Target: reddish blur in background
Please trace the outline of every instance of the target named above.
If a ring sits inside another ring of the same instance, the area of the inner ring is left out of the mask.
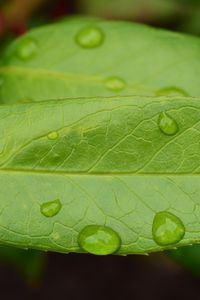
[[[46,299],[50,300],[57,298],[73,300],[85,299],[89,300],[136,299],[142,300],[173,299],[200,299],[200,246],[187,247],[179,252],[161,253],[153,254],[148,257],[138,256],[116,257],[118,256],[100,257],[88,255],[78,255],[74,254],[64,255],[53,253],[48,254],[35,251],[27,251],[0,246],[0,299],[4,300],[17,299],[35,300]],[[0,0],[0,51],[17,36],[25,33],[28,29],[55,21],[62,17],[74,14],[89,15],[111,19],[120,19],[139,22],[195,35],[200,35],[200,0],[70,0]]]

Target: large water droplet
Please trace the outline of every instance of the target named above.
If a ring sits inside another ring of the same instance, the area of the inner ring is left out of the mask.
[[[111,77],[110,77],[105,80],[105,84],[107,88],[115,92],[119,92],[125,88],[125,84],[126,85],[124,80],[118,77],[113,77],[115,76]]]
[[[58,132],[54,131],[52,132],[50,132],[47,136],[48,139],[50,140],[54,140],[58,139],[59,135]]]
[[[40,205],[40,210],[43,215],[47,217],[52,217],[56,215],[60,210],[62,206],[62,205],[59,199],[57,199],[52,201],[46,202]]]
[[[174,86],[170,87],[166,87],[161,89],[156,92],[156,95],[159,96],[189,96],[189,95],[186,91],[181,88],[177,87],[173,87]]]
[[[89,225],[84,228],[80,233],[78,239],[79,246],[84,250],[92,254],[99,255],[106,255],[111,254],[117,251],[119,248],[121,244],[121,240],[119,236],[115,231],[108,227],[104,226],[93,225]]]
[[[99,46],[103,43],[104,39],[104,34],[102,30],[96,27],[88,27],[79,31],[76,36],[75,39],[79,46],[83,47],[84,48],[95,48]]]
[[[154,218],[152,228],[152,232],[154,240],[158,245],[163,246],[172,245],[178,243],[184,236],[185,232],[185,228],[183,223],[178,217],[171,213],[169,212],[163,211],[158,213],[157,213]]]
[[[21,40],[21,42],[18,47],[17,50],[17,54],[20,59],[24,60],[28,60],[35,56],[37,54],[38,48],[37,44],[33,39],[29,38],[24,38],[26,39]]]
[[[164,134],[169,135],[175,135],[178,131],[178,125],[176,121],[165,112],[163,112],[159,115],[158,124],[158,125],[160,129]]]

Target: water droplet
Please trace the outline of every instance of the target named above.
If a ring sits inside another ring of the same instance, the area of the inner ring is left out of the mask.
[[[58,132],[54,131],[52,132],[50,132],[47,136],[49,140],[54,140],[58,139],[59,135]]]
[[[36,43],[33,39],[29,38],[27,38],[22,40],[17,49],[17,54],[20,59],[24,60],[28,60],[35,56],[38,50],[38,47]]]
[[[119,248],[121,244],[121,240],[119,236],[115,231],[108,227],[104,226],[92,225],[87,225],[80,233],[78,239],[79,246],[84,250],[92,254],[99,255],[106,255],[111,254],[117,251]]]
[[[52,217],[56,215],[60,210],[62,206],[60,201],[61,200],[57,199],[56,200],[48,202],[46,202],[42,204],[41,203],[40,209],[41,213],[45,216],[48,217]]]
[[[86,27],[78,32],[75,39],[79,46],[83,47],[84,48],[94,48],[99,46],[103,43],[104,39],[104,34],[101,29],[100,29],[96,27]]]
[[[184,236],[185,232],[185,228],[183,223],[178,217],[173,214],[169,212],[164,211],[156,214],[153,221],[152,232],[154,240],[158,245],[163,246],[172,245],[178,243]]]
[[[106,79],[105,82],[106,87],[111,90],[115,92],[119,92],[125,88],[125,84],[126,85],[124,80],[118,77],[110,77]]]
[[[174,86],[170,87],[163,88],[157,91],[156,94],[158,96],[189,96],[189,95],[186,91],[181,88],[177,87],[172,87]]]
[[[178,125],[176,121],[165,112],[163,112],[159,115],[158,124],[160,129],[164,134],[169,135],[175,135],[178,131]]]

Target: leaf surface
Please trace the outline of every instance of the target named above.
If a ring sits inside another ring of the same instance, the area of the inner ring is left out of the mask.
[[[109,226],[116,231],[122,240],[122,244],[117,254],[144,253],[186,245],[200,241],[200,175],[200,98],[182,98],[129,96],[128,97],[73,99],[16,105],[5,105],[0,107],[0,211],[0,243],[61,252],[82,252],[77,243],[78,234],[85,226],[93,224]],[[159,246],[154,240],[152,234],[152,224],[156,213],[165,211],[172,213],[182,220],[186,230],[184,237],[177,245]],[[159,129],[158,122],[163,111],[177,122],[178,130],[174,136],[166,135]],[[41,204],[59,199],[62,207],[54,217],[45,217],[41,212]]]
[[[84,18],[72,18],[67,21],[35,29],[12,43],[3,56],[0,71],[0,76],[3,83],[0,89],[0,99],[5,103],[27,102],[72,97],[78,97],[124,95],[146,95],[153,96],[159,94],[200,96],[199,86],[200,68],[200,39],[157,29],[142,25],[116,21],[106,21]],[[103,41],[99,46],[92,48],[83,48],[77,42],[77,36],[80,31],[89,28],[99,29],[103,35]],[[121,86],[112,79],[122,80]]]

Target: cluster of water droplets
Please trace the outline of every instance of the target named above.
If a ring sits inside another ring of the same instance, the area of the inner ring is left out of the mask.
[[[81,249],[85,252],[96,255],[107,255],[115,253],[120,249],[121,245],[121,240],[120,236],[116,231],[109,227],[101,225],[87,225],[79,233],[77,241]],[[185,227],[183,223],[180,218],[170,212],[162,211],[155,214],[152,225],[152,236],[156,244],[162,247],[171,246],[176,244],[180,242],[183,238],[185,234]],[[48,218],[56,216],[60,212],[62,205],[59,199],[51,201],[42,203],[40,206],[40,211],[42,215]]]
[[[109,227],[100,225],[88,225],[82,229],[78,236],[78,243],[81,249],[86,252],[97,255],[108,255],[117,252],[121,246],[121,239],[118,233]],[[175,215],[167,211],[163,211],[157,213],[154,217],[152,225],[152,236],[155,242],[160,246],[168,246],[176,244],[183,239],[185,232],[185,228],[183,222]],[[84,28],[77,33],[75,37],[76,42],[82,49],[94,49],[100,47],[103,43],[105,39],[105,34],[100,28],[92,26],[90,27]],[[22,60],[29,60],[36,56],[38,52],[38,46],[36,41],[31,38],[23,38],[16,51],[17,56]],[[158,126],[161,132],[166,135],[169,136],[175,135],[179,129],[176,120],[166,112],[161,112],[158,118]],[[40,206],[40,211],[42,215],[48,218],[56,216],[62,210],[62,205],[59,199],[42,203]],[[121,78],[117,76],[112,76],[105,79],[104,83],[106,88],[115,92],[121,92],[126,86],[126,82]],[[188,96],[187,92],[177,87],[169,87],[158,90],[156,94],[159,96]],[[53,131],[47,134],[48,139],[53,141],[59,138],[59,134],[57,131]],[[4,78],[0,76],[0,88],[4,82]]]
[[[77,45],[83,49],[95,49],[101,47],[106,40],[105,34],[103,30],[97,26],[92,25],[81,29],[77,32],[74,39]],[[24,61],[30,60],[37,56],[39,52],[39,46],[37,41],[32,37],[23,37],[17,46],[16,50],[16,54],[18,58]],[[125,80],[119,76],[109,76],[103,80],[104,86],[109,90],[115,93],[120,92],[125,89],[127,85]],[[155,92],[156,95],[161,96],[188,96],[188,93],[181,88],[173,86],[169,87],[162,88]],[[3,81],[0,77],[0,88]]]

